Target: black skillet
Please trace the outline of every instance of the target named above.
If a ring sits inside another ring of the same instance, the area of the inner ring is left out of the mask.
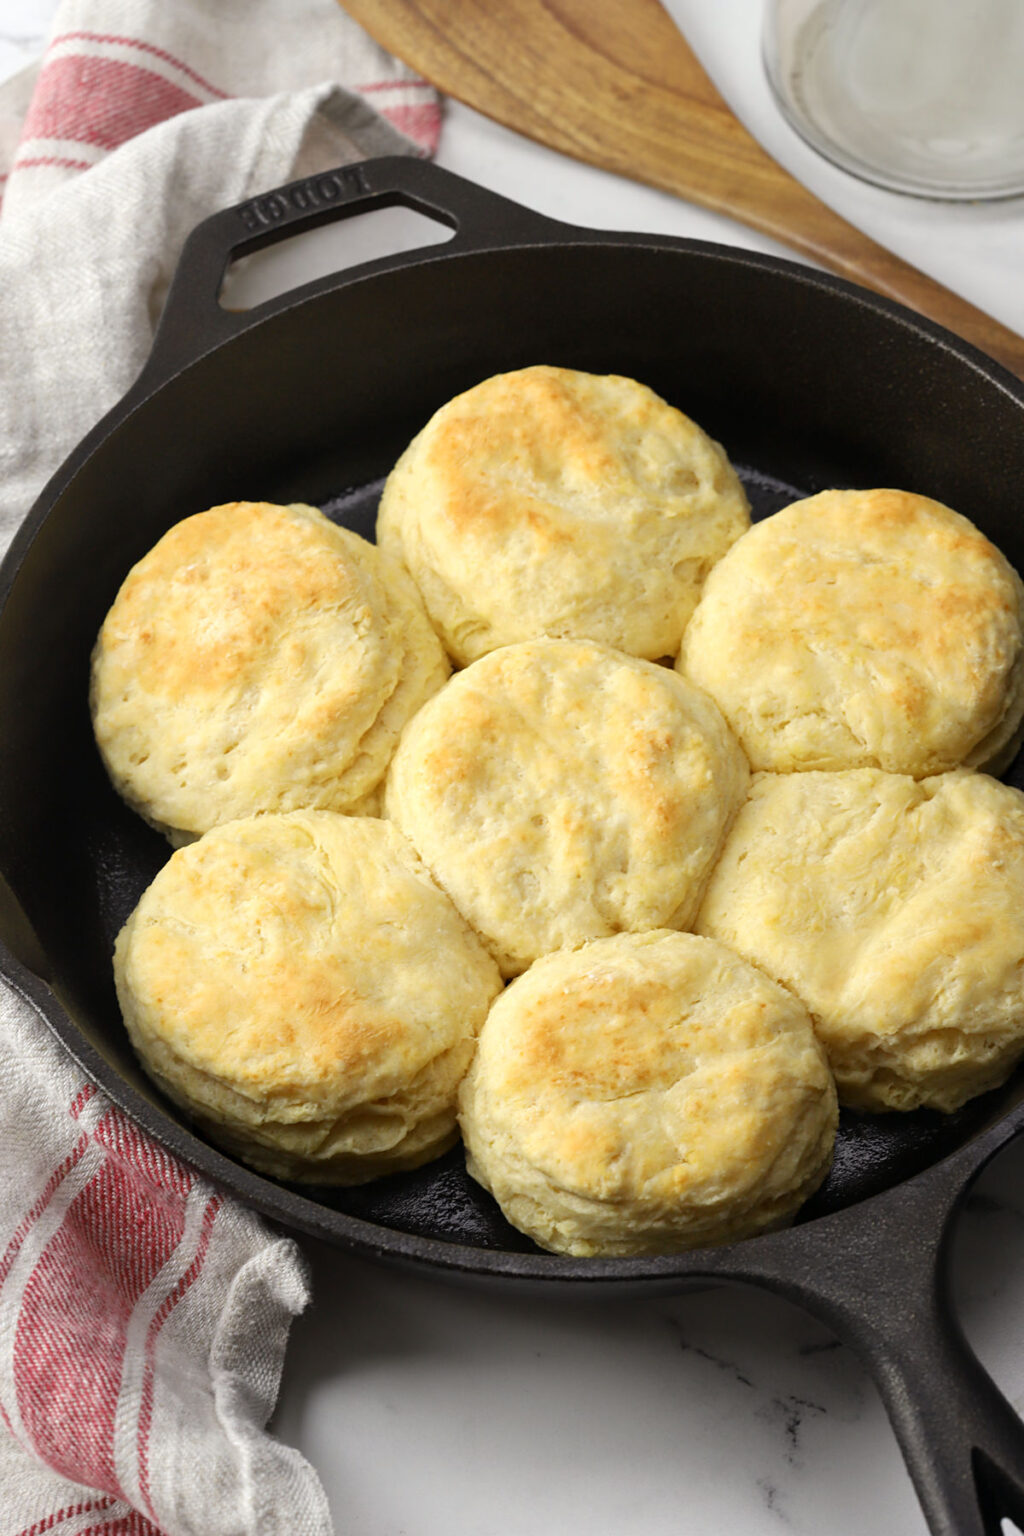
[[[844,1117],[834,1173],[792,1230],[726,1248],[655,1259],[573,1260],[544,1254],[510,1229],[451,1154],[430,1168],[347,1192],[285,1188],[213,1151],[140,1075],[120,1023],[109,972],[113,935],[170,850],[112,795],[93,749],[86,705],[88,652],[101,619],[129,565],[176,519],[234,498],[313,502],[368,534],[382,477],[420,424],[447,398],[492,373],[541,361],[641,378],[721,440],[745,477],[758,515],[830,485],[894,485],[930,495],[969,515],[1024,569],[1024,387],[1007,372],[935,326],[842,280],[748,252],[659,236],[609,234],[560,225],[418,161],[390,158],[313,177],[212,217],[188,241],[149,362],[133,388],[60,468],[36,504],[0,572],[0,920],[4,974],[34,1001],[61,1041],[111,1097],[168,1147],[274,1220],[362,1253],[440,1275],[578,1294],[650,1296],[720,1279],[764,1286],[806,1306],[859,1352],[879,1384],[932,1531],[943,1536],[993,1536],[1005,1515],[1024,1525],[1024,1428],[966,1345],[949,1303],[948,1256],[951,1220],[980,1169],[1024,1124],[1024,1074],[953,1116]],[[230,260],[308,227],[391,204],[414,209],[455,229],[451,242],[324,278],[241,315],[220,307],[217,293]]]

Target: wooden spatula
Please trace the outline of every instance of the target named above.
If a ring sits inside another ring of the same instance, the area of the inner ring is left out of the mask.
[[[646,183],[748,224],[839,274],[897,300],[944,325],[1024,377],[1024,339],[875,242],[832,211],[769,157],[730,111],[658,0],[342,0],[345,9],[378,41],[444,92],[520,133],[578,159]]]

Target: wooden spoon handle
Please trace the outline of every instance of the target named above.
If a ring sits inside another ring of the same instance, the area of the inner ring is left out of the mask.
[[[694,189],[697,172],[693,161],[684,179],[689,190],[670,185],[669,177],[657,184],[717,212],[736,218],[841,276],[895,300],[953,331],[1011,370],[1017,377],[1024,378],[1024,338],[871,238],[842,218],[769,157],[733,117],[731,121],[747,141],[744,163],[748,173],[737,188],[729,189],[711,166],[698,191]]]
[[[481,0],[342,0],[345,9],[384,46],[444,91],[512,129],[577,159],[646,183],[749,225],[827,268],[902,303],[944,325],[1024,378],[1024,338],[870,239],[828,207],[768,156],[732,113],[657,0]]]

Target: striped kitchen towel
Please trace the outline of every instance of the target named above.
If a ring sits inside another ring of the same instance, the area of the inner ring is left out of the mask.
[[[267,1434],[292,1318],[310,1301],[301,1251],[150,1141],[81,1074],[24,995],[0,984],[0,1536],[329,1536],[330,1516],[319,1480],[302,1457]],[[99,416],[123,394],[145,360],[170,276],[189,229],[207,215],[305,174],[379,154],[430,152],[436,141],[440,115],[435,95],[375,45],[329,0],[63,0],[43,61],[0,90],[0,553],[48,477]]]
[[[406,67],[386,54],[331,0],[62,0],[42,62],[0,88],[0,387],[0,453],[0,552],[54,468],[136,377],[148,354],[158,312],[184,239],[202,217],[303,175],[377,155],[432,152],[440,130],[439,98]]]
[[[0,1533],[4,1536],[194,1536],[293,1536],[328,1536],[330,1523],[320,1483],[302,1456],[264,1432],[278,1386],[289,1323],[308,1301],[305,1266],[294,1244],[221,1195],[147,1137],[82,1076],[24,999],[6,987],[0,993],[0,1145],[4,1164],[0,1188],[0,1406]]]
[[[262,97],[303,88],[327,77],[347,88],[427,154],[436,148],[442,119],[437,94],[409,68],[385,52],[331,0],[179,0],[163,5],[143,0],[63,0],[42,60],[3,88],[9,104],[0,104],[0,195],[11,207],[25,199],[34,201],[148,128],[186,111],[230,99]]]

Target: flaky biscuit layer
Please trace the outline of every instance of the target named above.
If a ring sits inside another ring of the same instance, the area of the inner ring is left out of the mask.
[[[493,962],[400,833],[385,821],[319,812],[262,815],[225,824],[174,854],[149,886],[117,940],[114,964],[119,1001],[130,1038],[147,1071],[169,1096],[188,1110],[213,1141],[263,1171],[288,1179],[353,1184],[434,1157],[455,1139],[455,1093],[474,1050],[476,1033],[502,983]]]
[[[407,726],[385,781],[384,812],[406,833],[440,884],[488,945],[506,975],[516,974],[545,952],[621,931],[686,926],[695,914],[706,878],[746,786],[749,771],[742,753],[713,702],[671,670],[594,644],[539,639],[495,651],[454,676]]]
[[[830,1164],[837,1121],[835,1087],[806,1010],[794,997],[723,946],[688,934],[661,931],[610,938],[546,957],[510,985],[492,1007],[459,1097],[459,1116],[471,1174],[495,1195],[509,1221],[551,1251],[584,1256],[660,1253],[730,1241],[784,1224],[824,1177]]]
[[[305,807],[360,812],[370,806],[405,721],[447,678],[449,666],[412,583],[398,563],[310,507],[234,502],[185,519],[170,530],[129,573],[100,631],[93,655],[91,702],[96,738],[112,781],[129,804],[178,844],[232,818],[263,810],[286,811]]]
[[[1003,1082],[1024,1052],[1024,794],[983,774],[963,770],[923,780],[866,769],[786,775],[756,775],[709,883],[695,928],[729,945],[793,991],[807,1005],[836,1075],[841,1101],[861,1110],[932,1108],[952,1112],[969,1098]]]
[[[750,524],[747,497],[724,452],[694,422],[635,380],[538,365],[488,379],[444,405],[411,443],[387,481],[378,516],[377,541],[405,562],[452,657],[462,666],[499,646],[541,636],[592,639],[650,659],[674,655],[708,570]]]
[[[1017,747],[1024,708],[1024,585],[1000,552],[968,520],[937,502],[899,490],[829,491],[793,504],[755,526],[736,543],[711,574],[684,637],[677,666],[717,700],[756,769],[775,771],[875,767],[922,777],[964,765],[1002,769]]]

